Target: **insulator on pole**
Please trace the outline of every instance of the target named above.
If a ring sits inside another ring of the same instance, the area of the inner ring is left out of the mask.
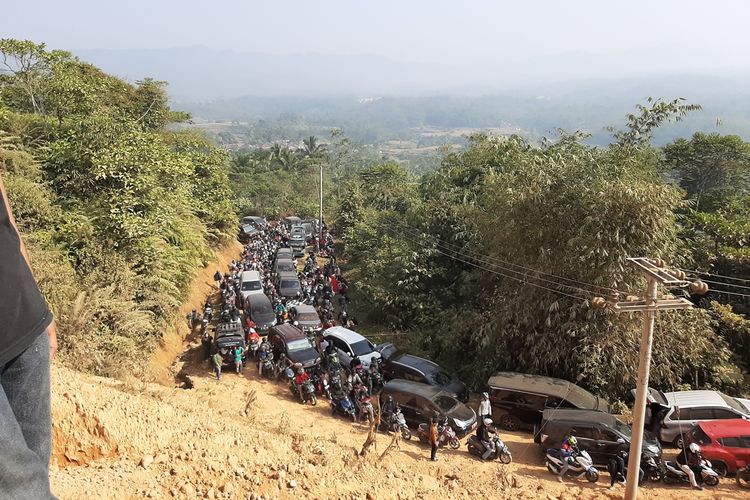
[[[607,305],[607,301],[602,297],[595,297],[591,300],[591,304],[593,308],[600,309],[604,309]]]
[[[686,274],[683,270],[676,269],[669,272],[674,276],[674,277],[680,280],[685,280],[686,278]]]
[[[709,288],[707,283],[697,280],[699,281],[692,282],[689,286],[691,293],[699,295],[704,295],[708,292]]]
[[[665,266],[665,262],[661,259],[657,258],[653,259],[649,259],[649,260],[654,266],[662,268]]]
[[[628,295],[627,297],[626,295],[625,301],[630,302],[636,302],[642,299],[638,296],[634,295]]]

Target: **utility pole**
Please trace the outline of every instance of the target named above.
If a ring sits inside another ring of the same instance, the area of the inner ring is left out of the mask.
[[[673,288],[689,286],[693,293],[706,293],[708,289],[707,285],[701,281],[689,283],[683,271],[665,269],[664,262],[658,259],[630,258],[629,260],[649,280],[645,299],[635,296],[627,296],[625,301],[618,301],[618,294],[611,295],[609,303],[599,296],[592,300],[592,305],[599,308],[610,307],[617,312],[643,312],[643,324],[640,344],[638,373],[635,404],[633,412],[632,434],[629,452],[627,474],[625,500],[633,500],[637,499],[638,480],[644,430],[645,411],[648,388],[655,316],[658,311],[693,308],[693,304],[685,298],[675,298],[668,294],[660,298],[658,292],[658,286],[663,285]]]
[[[319,230],[318,245],[319,252],[322,251],[321,242],[323,238],[323,161],[320,164],[320,191],[319,222]]]

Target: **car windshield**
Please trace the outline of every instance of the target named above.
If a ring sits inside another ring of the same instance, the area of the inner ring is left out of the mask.
[[[439,394],[432,400],[435,405],[440,409],[442,413],[448,413],[452,410],[458,405],[458,401],[450,396]]]
[[[577,385],[571,384],[568,390],[567,396],[564,398],[576,407],[580,409],[598,409],[599,399],[595,396]]]
[[[452,380],[452,378],[447,372],[440,370],[432,373],[428,376],[435,384],[440,385],[448,385]]]
[[[360,356],[368,354],[372,352],[372,348],[367,340],[362,340],[349,345],[352,351],[355,356]]]
[[[702,446],[707,445],[711,443],[711,439],[703,430],[699,425],[694,427],[692,431],[692,437],[698,444]]]
[[[259,281],[249,281],[247,282],[243,282],[242,287],[242,291],[250,291],[259,290],[263,287]]]
[[[281,281],[281,288],[300,288],[300,284],[298,280],[285,280]]]
[[[302,313],[298,314],[297,319],[300,321],[313,322],[311,321],[319,322],[320,320],[317,314],[318,313],[310,312],[305,312],[307,313]]]
[[[748,414],[748,410],[738,401],[734,398],[721,393],[719,393],[728,406],[735,410],[740,412],[744,414]]]
[[[631,428],[617,419],[614,419],[613,429],[623,436],[629,441],[631,437]]]
[[[304,350],[308,349],[312,349],[310,342],[306,339],[301,339],[293,341],[287,343],[287,348],[288,352],[295,352]]]

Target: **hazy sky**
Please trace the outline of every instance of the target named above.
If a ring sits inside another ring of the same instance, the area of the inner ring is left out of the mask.
[[[5,3],[0,9],[0,36],[45,41],[50,47],[70,49],[114,48],[162,48],[190,45],[268,53],[373,53],[403,61],[477,64],[490,59],[495,62],[568,52],[620,53],[638,49],[661,48],[673,51],[696,68],[744,65],[750,48],[750,32],[746,29],[750,13],[749,1],[630,0],[619,2],[600,0],[509,1],[501,0],[320,0],[316,1],[270,0],[129,0],[120,2],[105,0],[28,0]]]

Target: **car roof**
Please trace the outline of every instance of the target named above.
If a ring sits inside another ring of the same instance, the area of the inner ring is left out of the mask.
[[[362,335],[358,333],[341,326],[334,326],[329,328],[324,331],[324,335],[331,335],[341,339],[345,341],[350,344],[365,339]]]
[[[315,313],[317,316],[317,311],[314,306],[305,304],[300,304],[298,305],[292,306],[297,312],[298,313]]]
[[[275,332],[281,336],[287,341],[299,340],[303,338],[307,339],[306,335],[293,325],[287,323],[283,323],[285,324],[278,325],[271,328],[271,332]]]
[[[750,421],[743,419],[726,419],[722,420],[700,421],[697,424],[712,438],[717,439],[727,437],[746,436],[750,435]]]
[[[561,409],[549,408],[544,410],[542,420],[549,422],[564,421],[569,422],[573,422],[581,424],[590,423],[604,423],[611,427],[616,419],[614,415],[607,413],[593,410],[573,409]]]
[[[532,374],[527,374],[515,372],[500,372],[489,378],[488,384],[490,387],[531,392],[541,394],[555,396],[564,400],[569,393],[569,388],[572,383],[566,380]]]
[[[406,392],[424,397],[430,399],[439,393],[446,391],[440,387],[431,385],[402,379],[392,379],[385,384],[383,391],[388,392],[398,391],[402,392]],[[446,395],[451,395],[446,393]]]
[[[299,277],[295,271],[279,271],[278,274],[279,278],[286,278],[293,277],[296,279]]]
[[[732,408],[724,399],[720,392],[711,390],[692,390],[686,391],[670,392],[664,393],[667,403],[671,406],[679,406],[680,408],[699,407],[703,407],[708,406],[715,407]]]
[[[405,365],[416,368],[426,374],[436,371],[440,369],[439,365],[431,361],[411,354],[401,353],[396,358],[392,358],[391,362]]]
[[[269,298],[264,294],[252,294],[245,298],[244,300],[251,303],[251,305],[260,305],[260,303],[266,303],[270,306],[271,303]]]
[[[232,321],[227,323],[221,323],[216,326],[216,334],[217,338],[219,337],[232,336],[243,336],[243,330],[241,325]]]
[[[240,276],[242,281],[248,280],[259,281],[260,279],[260,275],[258,271],[250,270],[246,271],[243,271]]]

